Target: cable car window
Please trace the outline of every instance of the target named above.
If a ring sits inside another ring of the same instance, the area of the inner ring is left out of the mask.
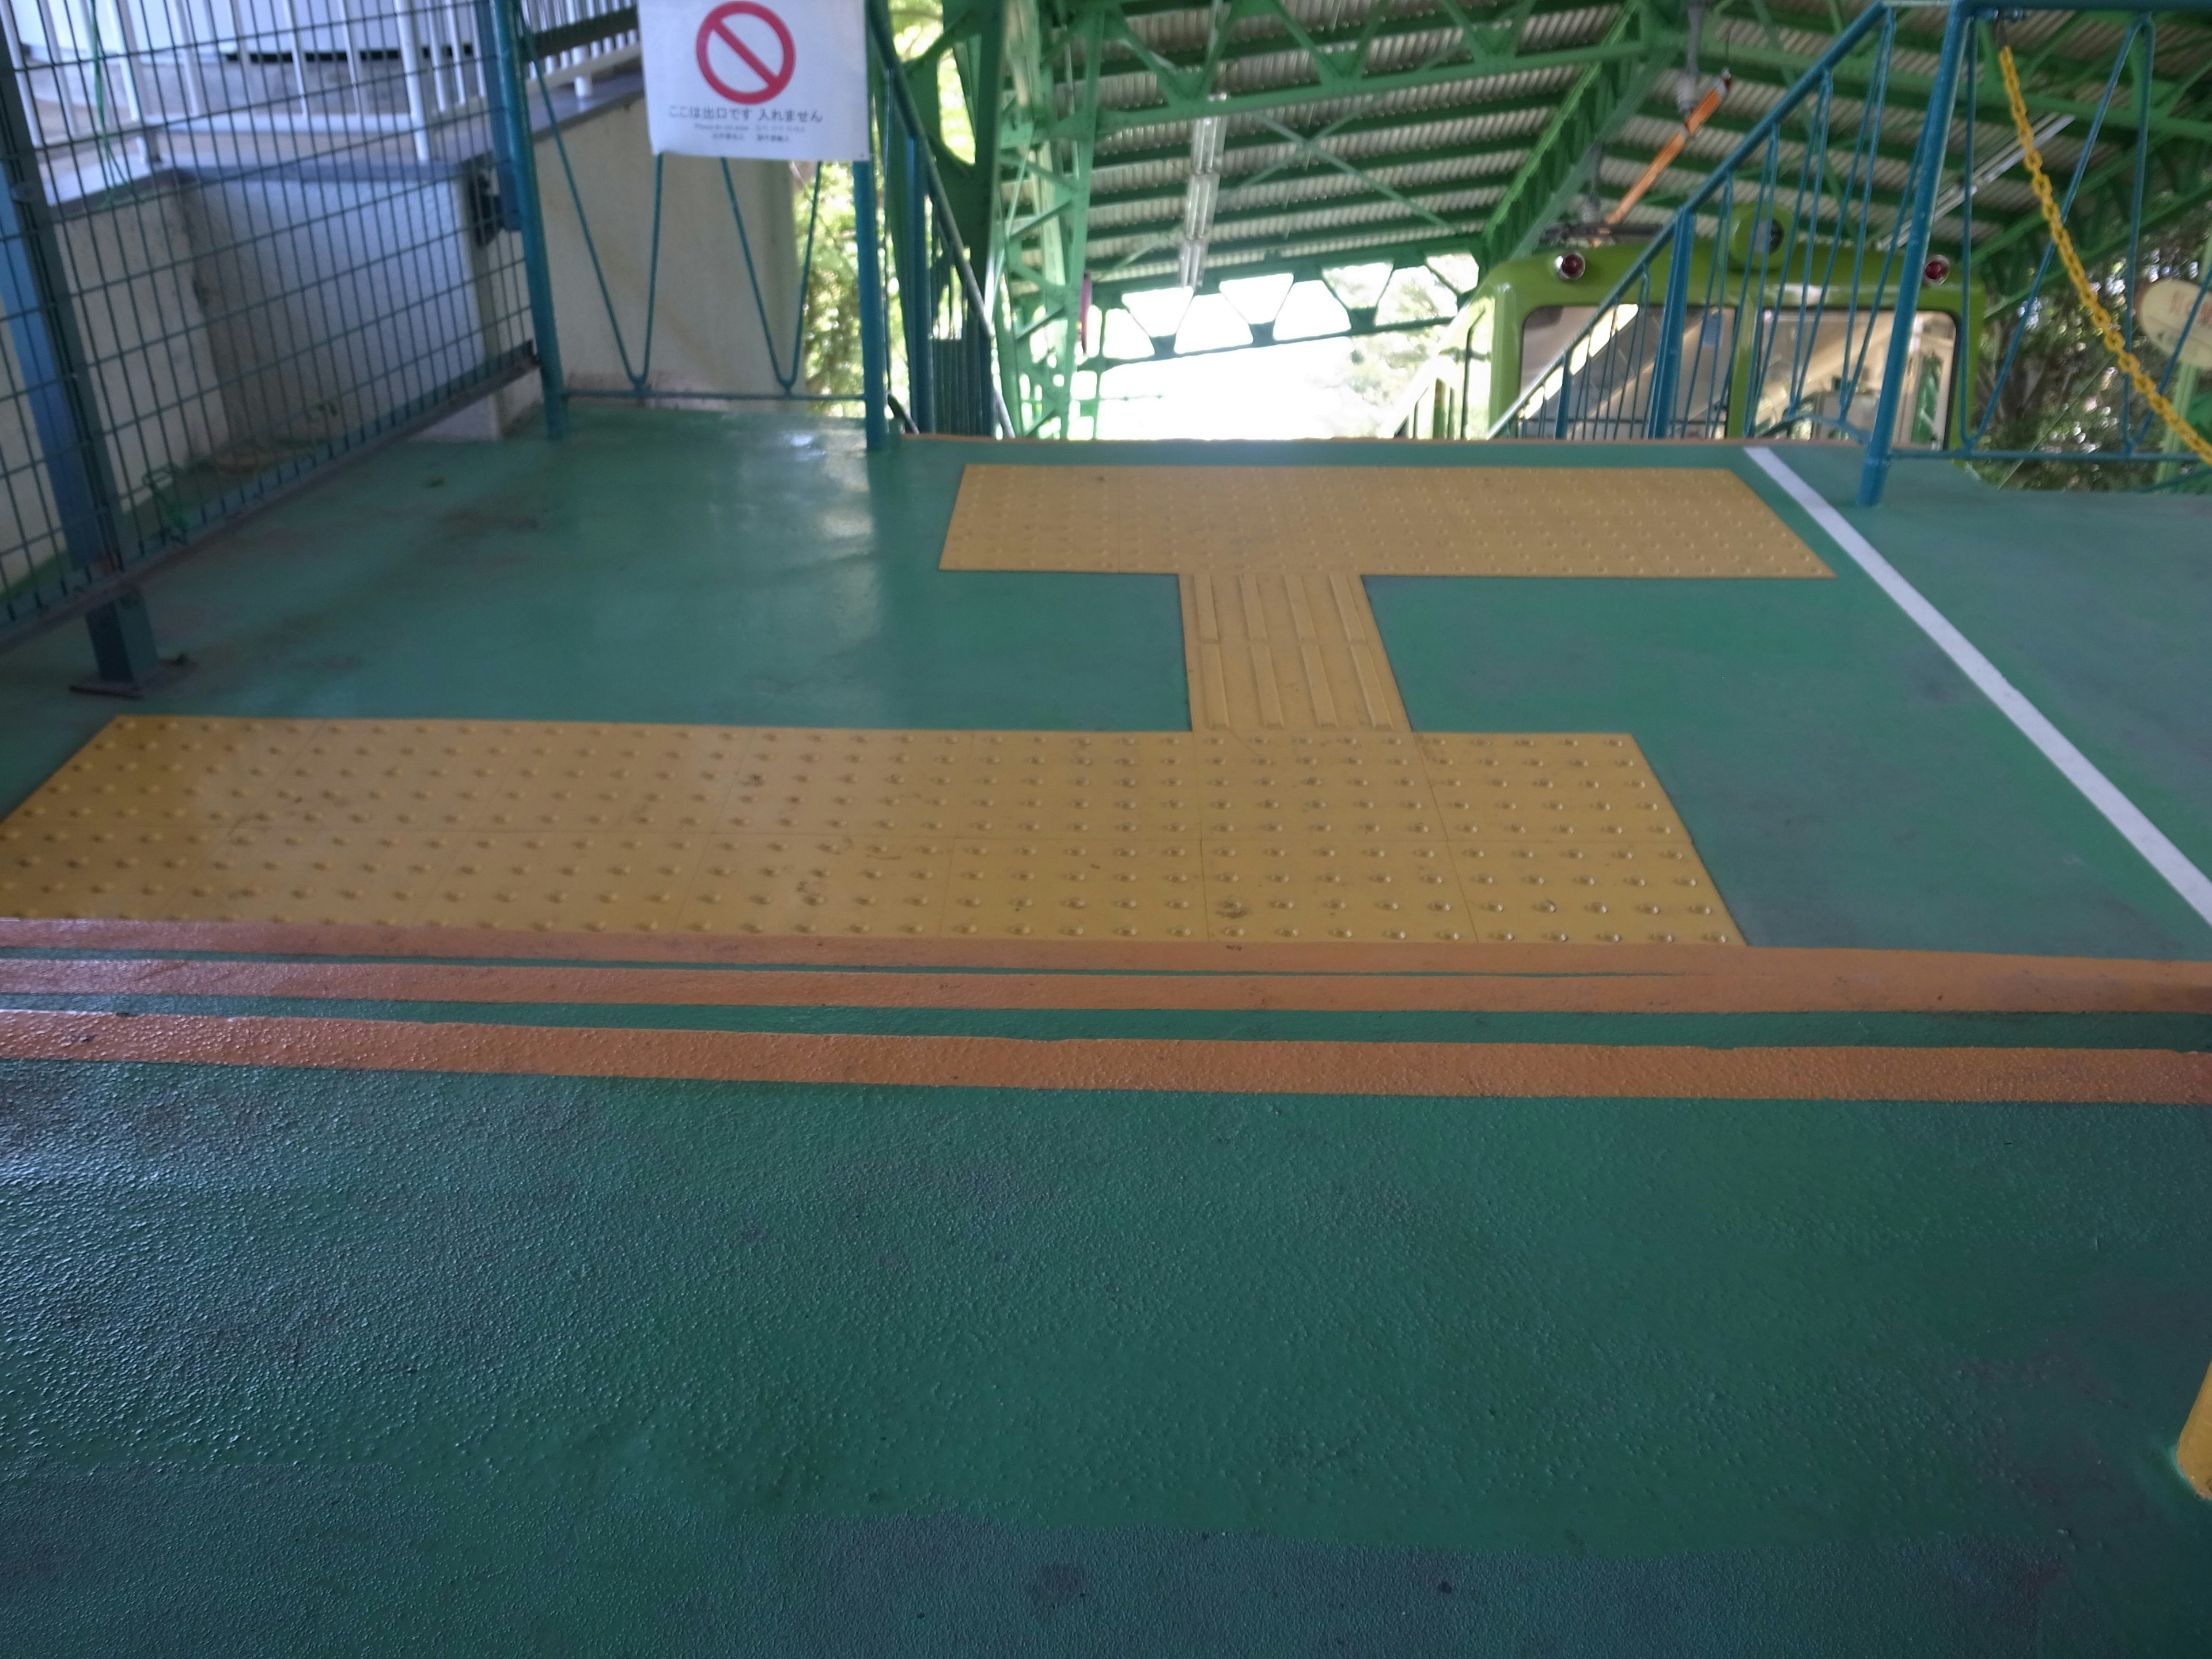
[[[1597,307],[1552,305],[1534,307],[1525,313],[1522,328],[1519,390],[1524,391],[1549,366],[1554,356],[1574,339],[1596,314]]]
[[[1866,435],[1880,398],[1893,325],[1894,311],[1856,313],[1833,307],[1800,310],[1786,307],[1762,312],[1762,331],[1769,342],[1752,431],[1759,435],[1784,433],[1798,437]],[[1937,447],[1948,441],[1958,339],[1957,320],[1946,313],[1923,311],[1916,314],[1907,363],[1908,382],[1899,404],[1893,442],[1900,447]]]

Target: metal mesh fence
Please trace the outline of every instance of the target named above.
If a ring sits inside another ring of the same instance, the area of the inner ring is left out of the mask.
[[[0,80],[0,141],[10,186],[0,205],[0,642],[121,591],[143,566],[349,453],[494,389],[534,361],[518,202],[501,152],[518,146],[503,124],[492,0],[0,0],[8,61]],[[567,78],[634,54],[634,12],[586,14],[587,0],[538,0],[527,9],[539,52]]]

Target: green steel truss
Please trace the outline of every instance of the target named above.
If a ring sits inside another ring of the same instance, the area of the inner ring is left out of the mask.
[[[1862,9],[1865,0],[1715,0],[1697,17],[1684,0],[945,0],[944,34],[907,70],[927,119],[938,112],[938,58],[949,53],[958,68],[976,150],[972,164],[939,143],[939,160],[970,247],[987,250],[1006,401],[1025,435],[1068,435],[1075,428],[1080,369],[1102,366],[1094,321],[1133,292],[1272,275],[1312,280],[1347,266],[1414,268],[1443,253],[1469,255],[1482,267],[1529,252],[1556,227],[1612,205],[1680,127],[1678,93],[1693,36],[1701,74],[1734,76],[1723,106],[1646,196],[1631,223],[1656,224]],[[2161,13],[2154,78],[2130,81],[2114,100],[2072,219],[2087,254],[2123,248],[2135,221],[2131,139],[2139,125],[2154,133],[2141,220],[2153,225],[2203,201],[2212,176],[2212,18],[2199,11]],[[2008,24],[2036,114],[2073,118],[2046,146],[2055,166],[2071,171],[2124,20],[2109,13],[2035,10]],[[1999,296],[2029,283],[2042,248],[2033,198],[2017,167],[1984,184],[1977,195],[1976,269]],[[1905,16],[1880,152],[1902,177],[1929,92],[1944,14],[1935,5]],[[1978,153],[2000,153],[2010,131],[2001,86],[1977,88]],[[1352,334],[1412,326],[1346,304]],[[1840,89],[1863,90],[1846,68]]]

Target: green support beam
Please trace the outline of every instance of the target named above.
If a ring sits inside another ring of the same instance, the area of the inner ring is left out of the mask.
[[[1283,204],[1217,215],[1214,222],[1217,240],[1234,243],[1240,230],[1247,237],[1275,235],[1283,222],[1307,216],[1318,208],[1396,206],[1403,211],[1379,222],[1416,222],[1438,235],[1477,240],[1493,205],[1486,202],[1480,210],[1450,209],[1443,205],[1448,198],[1479,190],[1495,198],[1500,184],[1498,174],[1489,178],[1458,180],[1415,194],[1354,190],[1338,196]],[[1155,244],[1162,246],[1174,239],[1170,236]],[[1348,228],[1365,230],[1364,222]]]
[[[1370,97],[1553,69],[1581,69],[1593,64],[1634,61],[1645,55],[1643,44],[1597,46],[1506,58],[1492,58],[1408,71],[1357,76],[1349,86],[1337,83],[1284,88],[1231,96],[1215,100],[1176,99],[1137,109],[1102,112],[1099,130],[1102,135],[1207,117],[1232,117],[1280,111],[1352,97]]]
[[[1270,247],[1267,257],[1249,264],[1230,265],[1218,270],[1210,268],[1197,292],[1216,292],[1224,283],[1258,276],[1288,276],[1295,282],[1322,280],[1328,271],[1355,265],[1389,265],[1394,270],[1419,267],[1434,257],[1469,252],[1474,236],[1443,237],[1362,245],[1350,251],[1309,253]],[[1094,303],[1107,310],[1120,303],[1127,295],[1161,288],[1160,279],[1152,277],[1119,282],[1098,281],[1094,286]]]
[[[1436,146],[1392,153],[1376,159],[1391,170],[1480,161],[1499,156],[1516,156],[1527,153],[1534,140],[1534,134],[1479,143]],[[1177,222],[1185,187],[1180,179],[1172,185],[1151,186],[1141,190],[1093,193],[1092,210],[1172,204]],[[1310,164],[1297,168],[1282,164],[1265,169],[1270,178],[1290,183],[1322,179],[1343,171],[1341,167]],[[1231,149],[1228,155],[1282,149],[1280,143],[1255,143]],[[1224,199],[1249,183],[1224,168]],[[1468,179],[1494,179],[1500,170],[1493,167],[1467,173]],[[1356,162],[1350,164],[1364,175],[1368,169]],[[1126,234],[1118,225],[1109,234]]]
[[[1557,220],[1586,179],[1587,159],[1592,149],[1612,137],[1668,66],[1680,37],[1661,26],[1648,0],[1627,0],[1603,43],[1609,56],[1593,61],[1574,83],[1485,225],[1480,255],[1486,265],[1522,256],[1534,246],[1543,230]]]
[[[1487,120],[1550,112],[1559,106],[1557,91],[1522,89],[1510,95],[1483,95],[1475,82],[1452,86],[1451,89],[1466,95],[1425,102],[1417,110],[1340,115],[1308,131],[1317,138],[1322,132],[1346,137],[1361,137],[1468,119]],[[1118,167],[1173,160],[1187,153],[1187,145],[1176,142],[1137,148],[1129,138],[1124,137],[1103,145],[1101,166]],[[1249,146],[1267,147],[1262,141],[1231,139],[1227,151]]]
[[[986,251],[1006,400],[1024,434],[1071,434],[1083,410],[1077,376],[1102,366],[1082,308],[1087,272],[1095,306],[1110,307],[1132,291],[1174,284],[1187,234],[1204,234],[1201,292],[1241,278],[1387,262],[1400,268],[1441,252],[1468,253],[1486,267],[1526,254],[1575,212],[1596,153],[1607,156],[1617,196],[1622,165],[1648,162],[1656,143],[1623,141],[1630,122],[1673,125],[1672,78],[1687,45],[1686,0],[1439,0],[1415,15],[1389,3],[1345,8],[1334,22],[1275,0],[945,0],[945,35],[906,69],[918,105],[935,121],[939,62],[957,64],[979,146],[975,162],[937,149],[963,234]],[[2082,246],[2095,258],[2124,229],[2134,181],[2130,143],[2139,122],[2153,135],[2148,198],[2154,222],[2202,199],[2212,155],[2212,62],[2161,51],[2146,114],[2130,94],[2115,100],[2076,213]],[[1700,68],[1778,94],[1814,61],[1794,40],[1841,29],[1858,7],[1719,0],[1707,15]],[[2037,29],[2025,59],[2031,107],[2077,118],[2069,139],[2083,136],[2107,60],[2071,22]],[[1994,204],[1985,196],[1978,216],[1976,277],[2006,293],[2029,281],[2042,247],[2039,215],[2014,200],[1989,230]],[[1751,123],[1723,113],[1646,199],[1655,210],[1672,207]],[[1881,161],[1905,165],[1931,78],[1893,68],[1887,81],[1890,130],[1874,148]],[[1191,195],[1192,132],[1199,121],[1218,121],[1223,144],[1212,202]],[[1869,87],[1869,65],[1856,56],[1836,70],[1839,121]],[[2009,126],[2002,90],[1990,75],[1974,91],[1986,137]],[[1907,50],[1934,52],[1939,11],[1902,17]],[[2161,43],[2212,35],[2192,19],[2160,17]]]
[[[1154,349],[1149,357],[1109,357],[1098,353],[1085,358],[1080,365],[1085,371],[1097,373],[1145,362],[1218,356],[1270,346],[1329,339],[1354,339],[1425,331],[1446,326],[1455,319],[1449,315],[1427,319],[1382,322],[1376,320],[1373,307],[1346,307],[1351,326],[1332,333],[1277,338],[1272,324],[1248,325],[1255,337],[1250,343],[1183,351],[1175,350],[1170,337],[1152,337]]]
[[[1011,0],[1006,9],[1006,95],[995,143],[996,214],[990,246],[990,281],[998,313],[1001,387],[1019,435],[1069,437],[1074,430],[1077,365],[1082,349],[1082,290],[1087,264],[1103,19],[1093,15],[1065,46],[1079,49],[1083,76],[1073,83],[1074,114],[1064,119],[1059,108],[1063,82],[1056,76],[1045,22],[1035,0]]]
[[[1728,46],[1724,60],[1738,67],[1765,68],[1779,71],[1783,79],[1771,84],[1788,85],[1813,62],[1809,56],[1738,43]],[[2085,121],[2095,115],[2096,100],[2060,96],[2045,88],[2023,88],[2026,100],[2033,114],[2063,113]],[[2181,117],[2166,109],[2154,108],[2147,125],[2155,135],[2212,141],[2212,121]],[[1933,79],[1893,68],[1888,78],[1889,95],[1893,101],[1904,94],[1913,107],[1923,107],[1934,89]],[[2009,123],[2009,106],[2003,88],[1992,73],[1976,89],[1976,108],[1985,118]],[[2139,122],[2131,100],[2115,99],[2104,120],[2106,130],[2133,134]],[[1869,89],[1870,80],[1847,63],[1836,70],[1836,87],[1856,96]]]
[[[1304,54],[1315,78],[1297,101],[1351,98],[1543,68],[1578,66],[1594,47],[1530,55],[1519,51],[1521,29],[1530,18],[1586,10],[1572,0],[1551,0],[1540,9],[1526,0],[1477,21],[1455,0],[1443,0],[1438,20],[1392,21],[1388,5],[1376,8],[1359,25],[1310,29],[1278,0],[1231,0],[1218,11],[1205,48],[1178,52],[1158,51],[1147,44],[1131,20],[1189,7],[1139,8],[1110,0],[1086,0],[1078,15],[1103,21],[1106,41],[1153,76],[1164,103],[1109,112],[1101,133],[1204,115],[1286,106],[1240,99],[1210,100],[1220,72],[1256,58],[1279,57],[1286,51]],[[1377,74],[1368,68],[1377,50],[1443,33],[1455,42],[1416,70]],[[1253,20],[1273,23],[1283,37],[1238,41],[1239,26]]]

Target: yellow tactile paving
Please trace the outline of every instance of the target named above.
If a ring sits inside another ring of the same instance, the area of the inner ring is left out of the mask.
[[[1723,468],[1078,466],[968,465],[940,562],[946,570],[1037,570],[1194,574],[1316,572],[1347,575],[1820,578],[1832,573],[1742,479]]]
[[[931,937],[941,933],[951,849],[947,840],[800,835],[714,837],[707,843],[679,922],[684,930],[706,933],[846,933]]]
[[[1172,940],[1740,942],[1687,832],[1632,738],[1606,734],[935,732],[428,721],[299,722],[128,716],[116,720],[0,826],[0,914],[16,916],[367,923],[522,929]]]
[[[1364,589],[1358,578],[1340,573],[1247,571],[1240,573],[1202,572],[1181,575],[1180,588],[1192,722],[1197,731],[1405,731],[1409,724]]]

